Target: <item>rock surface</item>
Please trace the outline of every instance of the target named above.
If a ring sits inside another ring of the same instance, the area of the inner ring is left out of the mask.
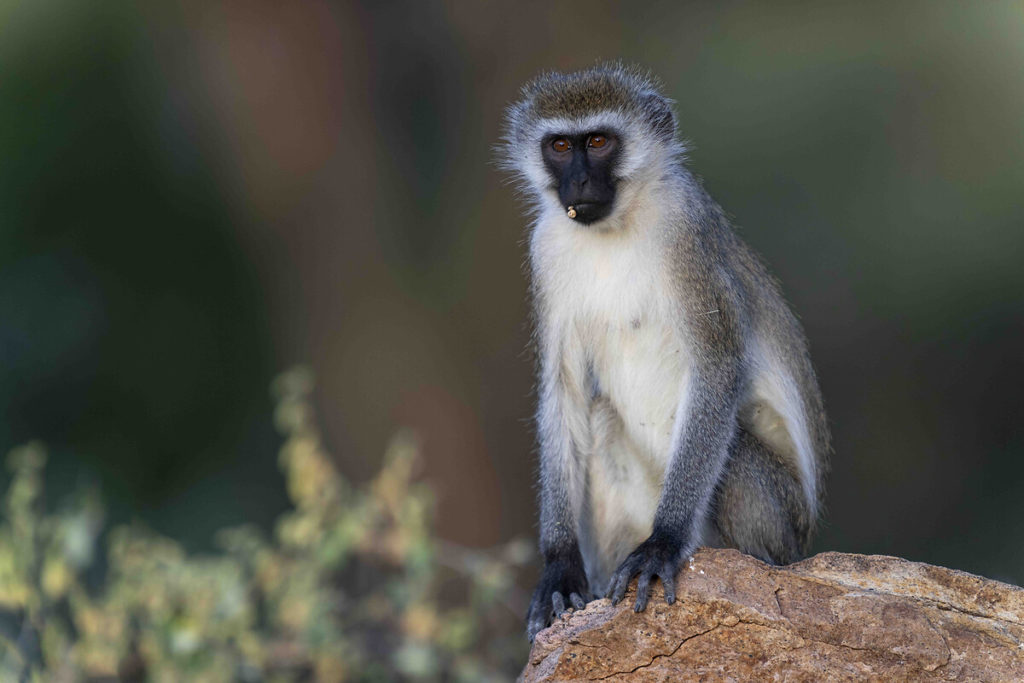
[[[635,585],[617,607],[604,599],[591,602],[584,610],[567,614],[537,636],[520,681],[866,681],[1024,681],[1024,589],[962,572],[891,557],[824,553],[787,567],[773,567],[733,550],[700,549],[677,578],[677,602],[667,606],[657,586],[645,613],[632,612]]]

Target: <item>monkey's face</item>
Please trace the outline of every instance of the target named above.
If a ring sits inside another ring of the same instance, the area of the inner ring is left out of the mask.
[[[541,154],[546,168],[552,179],[552,187],[557,190],[558,198],[570,218],[587,225],[608,217],[612,212],[616,195],[616,179],[613,172],[620,150],[619,138],[614,134],[601,131],[593,131],[582,134],[549,134],[541,140]]]

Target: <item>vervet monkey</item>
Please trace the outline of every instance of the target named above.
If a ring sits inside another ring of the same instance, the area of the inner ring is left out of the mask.
[[[597,592],[620,602],[632,577],[639,575],[635,610],[645,610],[654,576],[662,581],[666,602],[675,602],[674,576],[699,543],[733,547],[773,564],[790,563],[804,555],[820,508],[830,437],[822,400],[802,329],[761,260],[736,236],[723,212],[685,165],[672,105],[649,75],[621,64],[605,64],[573,74],[543,74],[522,88],[521,99],[508,109],[502,159],[530,199],[533,221],[529,247],[539,369],[539,402],[536,417],[540,454],[540,546],[545,566],[526,618],[530,640],[568,607],[580,608]]]

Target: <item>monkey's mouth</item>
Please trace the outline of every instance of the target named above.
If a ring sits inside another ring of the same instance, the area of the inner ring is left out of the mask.
[[[567,207],[567,215],[577,222],[587,225],[607,217],[611,212],[612,206],[612,202],[592,202],[578,202]]]

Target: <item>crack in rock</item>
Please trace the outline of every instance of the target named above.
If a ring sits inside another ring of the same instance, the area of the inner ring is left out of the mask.
[[[671,652],[655,654],[648,663],[638,665],[629,671],[619,671],[603,676],[587,679],[590,680],[606,680],[614,676],[627,675],[634,673],[641,669],[650,667],[659,659],[674,656],[685,643],[711,632],[726,624],[719,623],[712,627],[703,631],[693,634],[683,639],[673,648]]]

